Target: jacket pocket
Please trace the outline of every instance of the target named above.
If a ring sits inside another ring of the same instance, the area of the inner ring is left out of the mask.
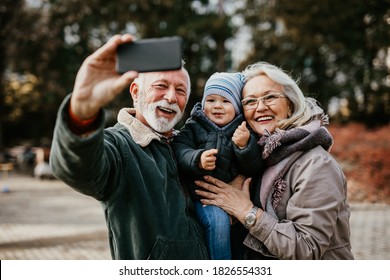
[[[201,246],[201,244],[195,242],[179,241],[168,240],[161,237],[158,237],[155,242],[147,258],[149,260],[171,260],[194,259],[208,259],[207,251],[204,246]]]
[[[342,244],[333,246],[326,251],[323,256],[322,259],[327,260],[354,260],[354,257],[350,249],[350,245],[349,243],[346,243]]]
[[[152,249],[151,249],[150,253],[147,258],[149,260],[160,260],[165,259],[164,256],[165,255],[167,251],[169,246],[168,242],[159,237],[158,237],[153,245]]]

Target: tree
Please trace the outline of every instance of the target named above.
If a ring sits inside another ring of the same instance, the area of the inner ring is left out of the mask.
[[[369,125],[388,123],[390,115],[389,90],[389,84],[385,78],[389,73],[389,66],[385,62],[389,45],[389,32],[390,0],[374,1],[355,1],[351,0],[339,1],[335,0],[319,1],[302,0],[298,2],[283,0],[261,1],[247,1],[247,6],[243,13],[247,23],[252,29],[254,44],[254,51],[245,63],[250,63],[256,60],[265,60],[292,71],[301,78],[301,88],[310,95],[314,95],[326,107],[332,98],[344,99],[348,101],[348,115],[344,116],[347,120],[356,120],[364,122]]]
[[[23,0],[5,0],[0,3],[0,153],[4,148],[3,130],[4,122],[5,102],[4,98],[5,86],[4,76],[7,65],[7,46],[9,42],[9,35],[11,32],[13,24],[15,20],[15,16],[19,10],[22,4]]]
[[[10,139],[31,137],[37,139],[44,136],[51,137],[58,106],[66,94],[71,92],[76,72],[85,58],[114,34],[128,32],[135,34],[138,38],[172,36],[178,35],[184,38],[184,57],[193,82],[193,92],[189,106],[200,98],[200,89],[203,85],[202,81],[213,72],[227,70],[228,57],[224,53],[224,41],[233,36],[229,18],[218,11],[210,8],[207,0],[182,1],[178,0],[159,1],[155,0],[119,0],[114,2],[98,0],[73,0],[69,1],[49,0],[40,0],[37,6],[26,5],[24,1],[18,1],[20,5],[15,10],[14,16],[10,16],[13,20],[9,27],[13,31],[7,34],[5,47],[8,60],[5,67],[10,74],[5,76],[9,96],[13,96],[11,84],[24,83],[26,77],[34,77],[35,81],[29,97],[34,106],[26,107],[16,98],[11,98],[12,102],[7,103],[8,109],[1,112],[8,112],[3,134],[8,146]],[[116,115],[115,111],[124,106],[131,105],[129,94],[122,94],[108,109],[112,116]],[[23,115],[17,119],[8,117],[15,111],[22,111]],[[219,64],[214,63],[219,54]],[[13,4],[16,8],[16,1],[7,1]],[[40,98],[31,98],[33,94]],[[29,129],[21,129],[23,125]],[[6,95],[2,92],[1,99]],[[23,100],[28,100],[25,95]]]

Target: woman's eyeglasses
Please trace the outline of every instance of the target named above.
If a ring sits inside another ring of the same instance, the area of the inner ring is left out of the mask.
[[[256,109],[258,106],[258,102],[261,101],[262,101],[265,106],[269,106],[274,105],[279,98],[285,98],[286,96],[280,93],[276,92],[272,92],[264,96],[256,98],[252,97],[244,98],[241,102],[244,109],[245,110],[249,110]]]

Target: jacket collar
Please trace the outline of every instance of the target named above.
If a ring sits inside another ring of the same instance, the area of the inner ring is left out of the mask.
[[[152,140],[156,140],[160,141],[163,136],[157,133],[149,127],[144,124],[134,117],[136,112],[135,108],[122,108],[119,112],[117,117],[117,121],[127,129],[135,142],[142,147],[149,145]]]

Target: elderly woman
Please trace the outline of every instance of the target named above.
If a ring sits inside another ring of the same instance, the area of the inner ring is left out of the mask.
[[[243,72],[246,81],[242,95],[242,104],[246,121],[252,130],[259,135],[259,142],[266,165],[266,170],[258,178],[254,178],[250,188],[251,179],[246,179],[242,187],[235,187],[209,176],[205,176],[205,181],[197,181],[196,184],[203,189],[197,191],[203,204],[219,206],[239,221],[246,229],[244,258],[251,259],[275,258],[280,259],[353,259],[350,242],[350,227],[349,223],[350,209],[347,197],[347,182],[341,168],[329,153],[333,140],[325,126],[328,122],[327,117],[314,99],[305,97],[295,81],[281,69],[265,62],[259,62],[247,67]],[[246,146],[248,132],[244,129],[237,129],[233,137],[235,144],[241,148]]]

